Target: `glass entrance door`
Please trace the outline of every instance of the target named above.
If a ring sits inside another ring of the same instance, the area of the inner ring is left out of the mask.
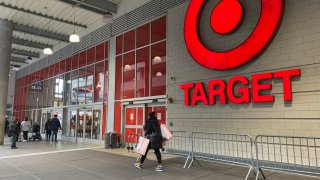
[[[149,114],[149,113],[154,111],[156,115],[156,117],[158,120],[160,124],[166,124],[166,106],[162,105],[164,106],[158,105],[160,106],[151,106],[147,107],[147,114]]]
[[[143,106],[140,106],[136,107],[126,107],[125,110],[125,142],[128,142],[129,139],[128,138],[130,134],[139,134],[141,131],[143,127],[145,116],[145,107]]]
[[[75,138],[77,142],[83,142],[89,140],[101,140],[101,131],[102,127],[101,119],[102,115],[101,114],[101,109],[97,108],[91,108],[89,109],[78,109],[70,110],[69,113],[69,137]]]

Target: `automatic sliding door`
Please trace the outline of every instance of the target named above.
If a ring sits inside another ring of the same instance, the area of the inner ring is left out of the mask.
[[[77,115],[77,111],[75,110],[71,110],[70,113],[70,126],[69,137],[76,137],[76,129]]]

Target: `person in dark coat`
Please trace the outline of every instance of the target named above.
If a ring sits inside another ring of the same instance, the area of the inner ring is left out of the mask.
[[[10,132],[12,135],[12,140],[11,149],[16,149],[19,147],[16,147],[16,142],[18,138],[19,132],[20,134],[19,129],[18,121],[16,118],[12,123],[11,127],[10,128]]]
[[[51,129],[50,125],[49,127],[51,120],[49,117],[47,121],[45,124],[46,139],[46,141],[50,141],[51,137],[51,130],[50,127]]]
[[[61,129],[61,127],[60,120],[56,117],[58,117],[58,115],[54,115],[54,117],[49,124],[49,126],[51,130],[52,134],[53,132],[52,137],[52,143],[55,139],[55,142],[59,142],[57,140],[57,134],[59,129]]]
[[[9,122],[7,118],[5,120],[5,134],[8,133],[9,127],[8,129],[9,125]]]
[[[141,157],[140,162],[137,162],[134,164],[136,168],[141,169],[143,164],[150,149],[154,149],[155,154],[157,158],[158,164],[158,165],[155,170],[156,171],[163,172],[161,154],[160,150],[162,147],[162,143],[163,139],[161,133],[160,124],[156,117],[155,116],[155,112],[151,112],[149,115],[149,119],[147,119],[147,120],[144,127],[145,135],[150,141],[148,148],[145,154]]]

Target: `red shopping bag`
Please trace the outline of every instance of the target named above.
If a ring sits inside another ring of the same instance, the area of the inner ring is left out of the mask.
[[[146,138],[141,136],[139,139],[139,142],[136,149],[137,149],[137,153],[143,155],[145,155],[146,152],[150,142],[150,140]]]

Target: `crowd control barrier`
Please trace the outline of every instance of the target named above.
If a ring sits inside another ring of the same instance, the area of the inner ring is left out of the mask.
[[[164,149],[163,153],[168,154],[185,157],[186,159],[185,163],[183,167],[184,168],[187,166],[188,160],[190,157],[190,151],[191,147],[190,136],[188,132],[186,131],[171,131],[171,132],[173,136],[174,137],[169,140],[164,142],[164,144],[163,149]]]
[[[256,175],[256,179],[258,179],[260,171],[264,177],[262,169],[269,169],[273,170],[290,172],[302,174],[313,175],[320,176],[319,162],[320,164],[320,138],[308,137],[277,136],[260,135],[255,138],[256,144],[256,168],[259,170]]]
[[[192,132],[190,136],[187,131],[172,131],[173,138],[165,143],[163,153],[186,157],[184,168],[188,165],[189,169],[195,161],[200,165],[199,160],[234,165],[245,166],[249,168],[245,180],[249,177],[250,173],[253,172],[256,180],[261,176],[265,179],[266,178],[263,171],[265,169],[295,173],[305,175],[320,176],[320,138],[314,137],[275,136],[269,135],[259,135],[254,139],[247,135],[231,134],[208,132]],[[129,139],[128,150],[133,150],[135,147],[139,137],[139,134],[130,134]]]
[[[198,160],[211,161],[226,164],[247,166],[249,169],[245,179],[247,179],[250,174],[254,168],[255,163],[254,162],[254,141],[251,137],[247,135],[229,134],[218,133],[198,132],[193,132],[191,135],[191,161],[188,167],[189,169],[195,160],[200,164]]]

